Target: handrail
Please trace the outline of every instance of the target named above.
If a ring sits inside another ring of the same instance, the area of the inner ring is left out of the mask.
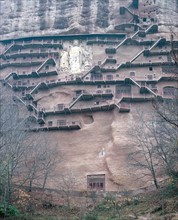
[[[30,93],[31,95],[41,86],[42,82],[39,82],[35,87],[35,89],[34,87]]]
[[[54,59],[52,58],[47,58],[36,71],[38,73],[43,67],[47,62],[48,64],[48,61],[53,60],[55,64],[56,67],[56,63]]]
[[[141,51],[136,55],[135,56],[135,57],[130,60],[131,63],[137,59],[140,55],[144,53],[145,49],[144,49]]]
[[[4,79],[4,80],[8,80],[10,77],[14,75],[14,73],[12,71],[11,73],[7,75]]]
[[[158,96],[154,91],[147,86],[145,85],[144,87],[152,94],[156,97]]]
[[[129,38],[126,36],[126,38],[117,45],[115,49],[116,49],[116,50],[124,44]]]
[[[14,98],[18,100],[23,104],[26,106],[28,105],[19,97],[20,96],[14,95]]]
[[[158,39],[149,49],[150,52],[161,40],[162,40],[164,39],[162,37]]]
[[[76,103],[77,102],[78,102],[83,95],[84,94],[80,94],[69,106],[70,110]]]
[[[15,45],[14,40],[11,44],[1,55],[4,55]]]
[[[151,24],[145,31],[146,34],[148,34],[148,32],[149,32],[151,28],[152,28],[157,24]]]

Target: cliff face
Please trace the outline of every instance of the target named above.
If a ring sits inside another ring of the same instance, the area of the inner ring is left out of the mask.
[[[108,30],[110,26],[112,26],[114,19],[113,19],[115,12],[119,5],[118,1],[114,0],[98,0],[100,1],[92,0],[91,1],[85,0],[63,0],[59,1],[51,0],[10,0],[6,1],[2,0],[0,1],[1,23],[1,27],[0,31],[2,36],[19,36],[30,35],[49,34],[47,35],[55,34],[59,34],[65,32],[75,33],[82,32],[96,32]]]
[[[173,25],[174,27],[174,31],[177,32],[178,30],[177,28],[178,24],[177,20],[178,12],[178,0],[174,0],[170,1],[166,0],[157,0],[157,3],[159,7],[159,13],[158,18],[159,16],[159,22],[162,28],[161,30],[164,31],[168,31],[170,30]]]
[[[114,27],[121,21],[118,19],[119,9],[120,5],[121,6],[127,5],[132,2],[128,0],[124,1],[110,0],[62,0],[58,1],[52,0],[0,0],[0,32],[1,38],[14,37],[20,37],[32,35],[50,35],[66,33],[102,33],[114,31]],[[176,22],[178,4],[177,0],[168,1],[166,0],[156,0],[155,3],[159,5],[159,10],[158,15],[161,19],[161,23],[164,24],[169,25]]]
[[[173,31],[176,32],[177,0],[140,0],[141,7],[137,10],[130,6],[132,0],[4,0],[0,0],[0,39],[12,38],[24,38],[11,41],[0,41],[0,80],[6,83],[8,89],[12,89],[18,102],[25,106],[25,111],[29,110],[29,116],[40,123],[34,131],[51,131],[45,133],[46,137],[53,141],[52,146],[56,146],[63,158],[57,170],[58,175],[72,171],[80,183],[80,189],[87,189],[87,176],[93,175],[106,174],[106,190],[114,190],[135,189],[151,183],[146,178],[146,184],[143,180],[138,181],[134,175],[135,171],[128,165],[128,154],[136,149],[130,134],[131,127],[139,122],[136,116],[138,111],[142,110],[144,114],[149,115],[152,105],[146,101],[156,95],[163,95],[167,87],[175,87],[174,82],[170,82],[170,76],[178,70],[170,67],[173,63],[170,54],[170,42],[168,41],[170,33],[170,27],[174,26]],[[43,37],[47,35],[58,35],[86,33],[110,33],[119,31],[123,34],[92,35],[73,38],[57,37]],[[52,180],[47,184],[51,187],[56,187]],[[137,25],[134,19],[139,15],[140,19]],[[136,31],[137,27],[144,28],[141,32]],[[165,79],[164,83],[160,80],[161,76]],[[35,38],[36,34],[44,36]],[[42,111],[43,115],[36,114]],[[23,39],[28,36],[33,38]],[[40,132],[36,132],[37,137]]]

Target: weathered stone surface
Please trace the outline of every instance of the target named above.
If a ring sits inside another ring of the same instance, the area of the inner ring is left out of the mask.
[[[119,8],[123,5],[128,4],[131,0],[122,1],[112,0],[90,0],[92,1],[84,0],[62,0],[58,1],[52,0],[0,0],[0,34],[1,38],[14,37],[20,37],[32,35],[38,35],[42,34],[49,35],[67,33],[97,33],[113,31],[115,26],[121,21],[118,20]],[[176,0],[169,1],[165,0],[158,0],[154,1],[159,5],[158,15],[161,19],[160,21],[163,31],[168,31],[168,26],[173,25],[171,24],[177,25],[177,16],[178,4]]]
[[[170,0],[172,1],[164,0],[157,0],[157,3],[159,7],[159,14],[158,14],[160,26],[160,30],[163,32],[170,32],[168,31],[173,30],[175,33],[178,32],[178,20],[177,22],[178,14],[178,1],[176,0]]]

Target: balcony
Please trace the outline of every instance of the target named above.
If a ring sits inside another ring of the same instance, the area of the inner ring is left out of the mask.
[[[3,69],[9,67],[26,67],[37,66],[41,64],[42,64],[43,61],[29,60],[23,60],[11,61],[9,60],[0,64],[0,69]]]
[[[80,94],[82,94],[81,100],[89,100],[94,98],[97,97],[108,98],[106,97],[111,98],[112,98],[114,94],[112,90],[106,89],[108,90],[98,90],[95,92],[90,92],[84,91]]]
[[[130,105],[127,103],[121,103],[123,102],[119,103],[119,108],[120,106],[119,112],[122,113],[126,113],[130,112]]]
[[[114,109],[114,103],[106,103],[94,102],[93,105],[84,105],[84,104],[71,109],[71,113],[79,113],[90,112],[105,111],[109,111]]]
[[[56,115],[67,114],[71,113],[71,110],[69,109],[69,105],[62,104],[58,104],[58,105],[52,108],[41,108],[39,109],[39,113],[44,113],[46,116],[51,115]]]
[[[58,48],[62,49],[63,48],[62,41],[46,41],[42,39],[38,40],[36,39],[32,39],[34,40],[23,40],[15,42],[15,45],[21,46],[23,48],[42,48],[46,47],[44,48],[49,48],[53,47],[54,48]]]
[[[40,124],[45,124],[45,118],[43,113],[38,113],[38,117],[37,122]]]
[[[48,125],[44,124],[40,124],[42,125],[40,127],[36,127],[30,130],[33,131],[56,131],[65,130],[63,131],[77,130],[81,129],[81,123],[77,121],[72,121],[64,123],[59,124],[57,120],[57,122],[52,121],[48,121]]]

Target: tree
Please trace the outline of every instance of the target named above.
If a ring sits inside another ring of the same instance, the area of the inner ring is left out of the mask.
[[[31,192],[34,185],[39,187],[39,185],[43,189],[45,188],[48,178],[55,174],[55,169],[57,165],[61,160],[61,155],[56,149],[56,143],[55,146],[52,146],[50,139],[47,139],[46,134],[42,133],[38,133],[38,135],[31,135],[30,138],[30,143],[29,141],[28,146],[26,149],[25,155],[25,159],[23,165],[23,172],[22,179],[27,183],[28,183],[30,193]]]
[[[156,148],[156,152],[157,154],[160,158],[162,162],[164,173],[174,179],[177,178],[178,178],[178,170],[177,166],[178,156],[178,131],[177,127],[176,127],[159,117],[159,120],[162,120],[157,123],[155,134]]]
[[[0,185],[1,197],[1,201],[4,205],[5,212],[6,214],[6,209],[11,201],[14,188],[13,186],[17,172],[20,166],[23,156],[25,150],[23,147],[26,137],[27,133],[22,129],[24,125],[24,120],[20,119],[19,109],[17,105],[11,101],[11,94],[8,94],[5,88],[0,87],[1,96],[0,97],[0,172]]]
[[[158,148],[158,152],[164,162],[166,166],[165,168],[168,175],[172,177],[174,179],[178,179],[178,166],[177,162],[178,156],[178,77],[177,72],[174,76],[170,77],[176,82],[177,82],[177,86],[174,90],[174,95],[173,93],[172,98],[158,98],[153,100],[153,104],[154,110],[159,117],[162,122],[162,126],[159,127],[159,131],[163,138],[160,140],[163,142]],[[171,35],[171,55],[173,59],[175,62],[176,67],[178,67],[178,58],[177,47],[177,43],[174,39],[175,34],[172,29],[171,31],[170,29]]]
[[[129,154],[129,160],[131,165],[138,168],[138,169],[142,170],[141,178],[143,179],[144,177],[151,176],[155,186],[158,190],[159,186],[159,182],[158,180],[161,175],[165,175],[169,176],[173,178],[177,177],[177,169],[178,149],[178,145],[177,138],[178,132],[177,127],[173,126],[172,123],[168,123],[167,121],[163,120],[161,116],[153,111],[150,115],[148,113],[146,116],[142,113],[139,112],[137,116],[137,121],[131,130],[131,134],[133,138],[134,143],[137,149]]]
[[[174,94],[170,100],[170,98],[168,99],[164,97],[162,98],[157,98],[153,100],[153,106],[155,111],[163,120],[172,125],[178,128],[178,57],[177,42],[173,40],[176,35],[171,28],[170,32],[171,34],[170,39],[171,45],[171,49],[170,53],[172,57],[175,62],[175,67],[177,68],[177,72],[173,75],[175,76],[171,76],[170,79],[175,81],[176,83],[177,81],[177,88],[175,88],[174,93]]]
[[[175,95],[171,98],[173,99],[165,99],[167,98],[159,99],[154,99],[152,103],[155,111],[162,119],[164,121],[168,123],[173,126],[175,126],[178,130],[178,88],[177,91],[175,89]]]
[[[48,139],[47,141],[46,136],[44,139],[44,143],[43,148],[44,146],[43,153],[42,167],[43,177],[42,188],[44,189],[46,185],[48,179],[54,176],[57,173],[55,173],[57,165],[58,164],[61,162],[62,158],[62,154],[58,152],[54,149],[49,149],[50,144],[50,140]]]
[[[62,193],[64,197],[66,202],[67,208],[69,211],[71,208],[71,198],[73,193],[76,189],[78,183],[76,178],[74,174],[70,171],[68,171],[65,175],[61,175],[59,179],[60,179],[59,185],[59,189]]]
[[[174,30],[171,30],[171,34],[170,39],[171,37],[170,41],[171,39],[171,54],[176,64],[178,65],[178,54],[176,50],[176,42],[174,42],[174,37],[176,34],[172,31]]]
[[[155,135],[154,132],[155,121],[149,120],[149,122],[147,118],[144,118],[142,113],[138,113],[137,117],[137,121],[133,126],[130,132],[133,142],[135,146],[134,146],[136,150],[132,151],[128,156],[130,165],[140,171],[141,171],[141,175],[139,178],[143,180],[146,176],[146,180],[149,175],[152,179],[156,188],[158,189],[159,188],[159,184],[157,178],[157,173],[158,169],[159,161],[158,155],[156,153],[155,146],[156,144],[154,138]]]
[[[60,160],[60,155],[56,151],[56,145],[52,144],[45,136],[45,134],[41,133],[35,134],[28,131],[28,126],[27,126],[29,122],[24,114],[24,109],[17,103],[13,102],[12,94],[7,92],[6,87],[2,87],[0,84],[0,203],[2,203],[5,211],[3,212],[6,213],[7,206],[12,203],[13,194],[18,187],[29,185],[29,191],[31,191],[34,184],[39,187],[45,188],[47,180],[51,176],[54,171],[57,164]]]
[[[171,80],[177,81],[177,88],[174,89],[174,94],[172,94],[172,98],[161,97],[154,99],[152,103],[153,109],[153,116],[149,116],[149,121],[143,119],[143,114],[139,118],[138,126],[137,124],[132,131],[133,135],[135,132],[135,139],[137,143],[137,150],[129,155],[136,166],[146,168],[151,174],[154,181],[156,187],[158,188],[157,174],[157,170],[162,169],[162,173],[163,172],[177,182],[178,178],[178,115],[178,77],[176,72],[175,75],[171,76]],[[178,62],[177,43],[174,39],[175,34],[171,29],[171,56],[175,62],[175,66],[178,66]],[[140,161],[139,153],[146,161]]]

